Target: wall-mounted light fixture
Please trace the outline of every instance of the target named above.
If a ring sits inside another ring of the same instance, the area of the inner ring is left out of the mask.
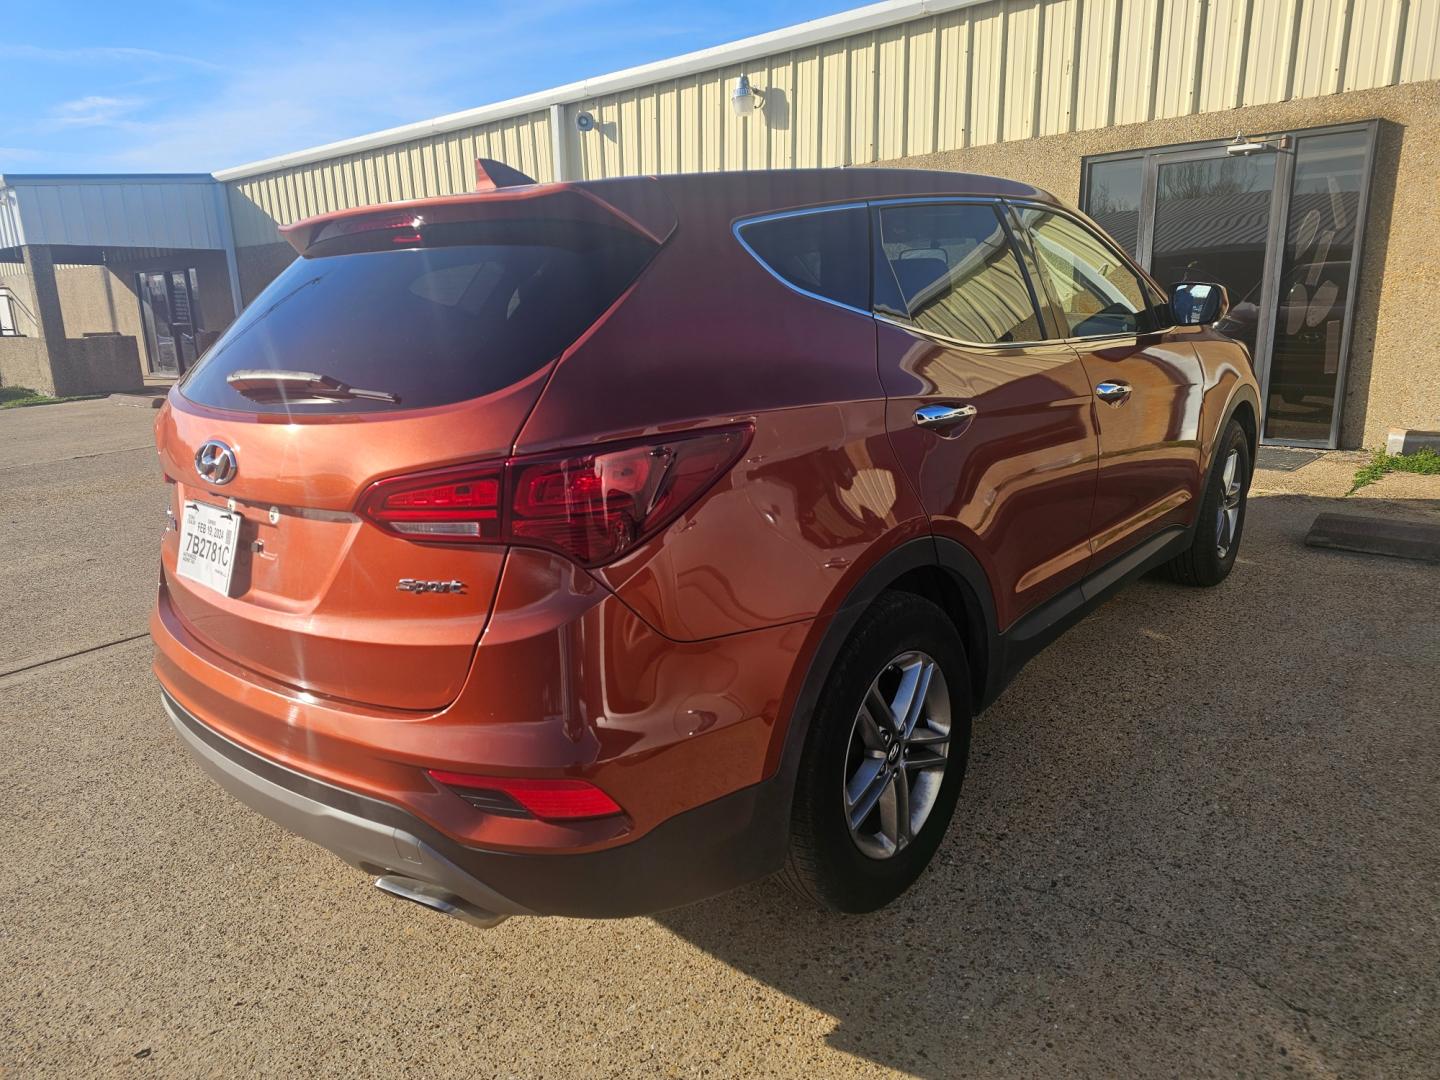
[[[763,95],[752,88],[747,75],[742,74],[731,95],[732,110],[737,117],[743,118],[748,116],[762,106]]]
[[[1290,151],[1293,141],[1291,135],[1285,135],[1277,137],[1253,139],[1247,137],[1241,133],[1237,133],[1236,138],[1226,146],[1226,153],[1233,156],[1249,156],[1259,152],[1268,150],[1279,151]]]

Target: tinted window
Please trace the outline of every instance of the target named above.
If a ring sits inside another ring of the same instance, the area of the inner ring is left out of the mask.
[[[760,261],[781,278],[797,288],[850,306],[869,310],[868,225],[866,212],[862,207],[837,210],[807,212],[755,222],[741,226],[740,235]]]
[[[1136,274],[1116,252],[1081,224],[1061,215],[1033,209],[1020,210],[1020,218],[1029,228],[1036,258],[1058,307],[1060,317],[1066,321],[1070,336],[1081,337],[1137,332],[1151,327],[1144,313],[1149,303]]]
[[[1036,341],[1044,337],[1022,269],[993,205],[955,203],[890,206],[878,209],[875,300],[877,309],[912,320],[918,328],[944,337],[983,344]]]
[[[350,236],[318,246],[338,253],[296,259],[243,312],[181,385],[186,396],[204,404],[233,410],[274,412],[277,407],[241,395],[226,382],[227,376],[241,370],[286,370],[318,373],[352,387],[394,395],[399,401],[349,400],[318,403],[280,402],[284,411],[320,413],[405,409],[450,403],[494,392],[530,374],[556,357],[599,317],[640,271],[655,247],[629,230],[554,220],[433,225],[423,229],[423,245],[396,250],[355,250],[392,240],[389,234]]]
[[[1126,253],[1135,259],[1137,252],[1138,230],[1143,172],[1143,158],[1134,158],[1090,163],[1087,172],[1084,209]]]

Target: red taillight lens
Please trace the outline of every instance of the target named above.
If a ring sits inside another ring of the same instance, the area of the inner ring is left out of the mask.
[[[439,542],[502,543],[551,548],[588,567],[612,561],[670,522],[731,468],[747,446],[752,429],[747,425],[601,449],[589,453],[514,458],[502,465],[449,470],[379,482],[367,493],[361,512],[381,526],[412,539]]]
[[[501,536],[500,497],[504,470],[499,465],[444,470],[381,481],[371,487],[361,508],[365,515],[388,530],[410,538],[454,542],[496,542]]]
[[[324,225],[310,241],[312,245],[334,239],[366,233],[392,231],[391,244],[418,244],[422,241],[419,229],[425,223],[422,216],[411,213],[396,215],[392,214],[370,215],[340,219]]]
[[[429,776],[443,785],[469,790],[502,792],[534,816],[546,820],[574,820],[610,816],[622,813],[621,807],[603,791],[594,785],[580,779],[537,779],[483,776],[439,770],[426,770]]]

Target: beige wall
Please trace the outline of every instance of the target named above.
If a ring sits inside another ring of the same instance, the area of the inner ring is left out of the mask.
[[[0,337],[0,385],[15,387],[25,387],[47,393],[54,393],[54,388],[49,355],[44,339],[38,336],[22,337]]]
[[[996,174],[1032,183],[1075,205],[1078,201],[1084,156],[1234,136],[1237,130],[1255,134],[1377,118],[1381,121],[1362,255],[1340,439],[1342,447],[1381,446],[1390,427],[1440,428],[1440,323],[1431,316],[1440,275],[1440,80],[1423,83],[1170,119],[901,159],[890,164]]]
[[[285,240],[268,244],[237,248],[236,254],[243,302],[249,304],[296,256],[295,250]]]
[[[56,282],[67,337],[81,337],[86,334],[118,333],[139,338],[141,331],[141,322],[133,284],[128,286],[108,266],[56,266]]]

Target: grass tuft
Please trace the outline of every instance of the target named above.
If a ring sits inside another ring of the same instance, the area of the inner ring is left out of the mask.
[[[1440,475],[1440,454],[1429,448],[1423,448],[1410,454],[1393,455],[1380,448],[1374,452],[1370,461],[1356,472],[1350,494],[1380,479],[1386,474],[1392,472],[1402,472],[1427,475]]]
[[[93,399],[107,395],[80,395],[65,397],[54,397],[43,394],[29,388],[16,386],[0,387],[0,409],[17,408]]]

